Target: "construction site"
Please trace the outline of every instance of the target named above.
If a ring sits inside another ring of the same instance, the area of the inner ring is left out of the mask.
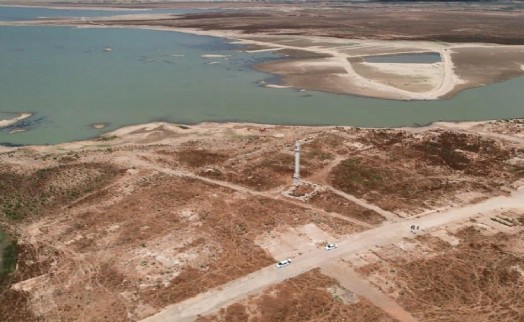
[[[0,271],[0,321],[430,321],[522,321],[524,315],[524,120],[470,123],[437,123],[427,127],[395,129],[366,129],[350,127],[300,127],[228,123],[222,124],[179,125],[161,122],[126,127],[92,140],[49,146],[0,147],[0,227],[16,245],[15,265]],[[276,262],[289,258],[289,265],[277,269]],[[333,250],[324,248],[329,242],[336,245]]]

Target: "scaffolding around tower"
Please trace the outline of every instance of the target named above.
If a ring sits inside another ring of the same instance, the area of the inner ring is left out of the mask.
[[[293,177],[293,184],[295,185],[299,185],[300,183],[300,141],[296,141],[295,146],[294,152],[295,156],[295,169]]]

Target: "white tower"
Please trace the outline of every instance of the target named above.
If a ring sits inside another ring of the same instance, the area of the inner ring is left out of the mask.
[[[300,142],[298,141],[296,141],[295,146],[294,153],[295,151],[295,171],[293,177],[293,181],[294,185],[298,185],[300,182]]]

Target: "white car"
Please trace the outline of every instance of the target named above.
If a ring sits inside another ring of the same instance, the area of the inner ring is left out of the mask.
[[[337,245],[334,243],[330,243],[328,244],[324,247],[327,251],[337,248]]]
[[[277,268],[281,268],[286,266],[290,264],[291,262],[291,260],[289,259],[285,259],[280,261],[276,264]]]

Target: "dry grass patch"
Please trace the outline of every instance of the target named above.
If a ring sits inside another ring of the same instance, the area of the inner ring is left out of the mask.
[[[392,210],[414,211],[441,206],[460,195],[475,195],[479,197],[506,193],[499,188],[523,177],[524,164],[518,161],[524,154],[514,147],[506,146],[494,140],[474,135],[451,131],[431,132],[423,136],[418,136],[397,130],[374,130],[360,135],[359,140],[372,148],[363,153],[348,158],[335,167],[330,174],[330,182],[337,188],[375,203],[385,209]]]
[[[522,321],[524,317],[524,274],[524,252],[515,250],[513,246],[524,238],[524,232],[514,235],[498,234],[487,237],[471,226],[460,231],[456,235],[460,240],[460,244],[454,247],[446,245],[432,237],[419,239],[435,251],[434,256],[424,257],[411,260],[409,256],[399,258],[387,263],[377,263],[362,267],[359,271],[365,275],[375,275],[386,276],[392,272],[394,276],[388,279],[390,290],[398,295],[397,302],[417,318],[424,321]]]

